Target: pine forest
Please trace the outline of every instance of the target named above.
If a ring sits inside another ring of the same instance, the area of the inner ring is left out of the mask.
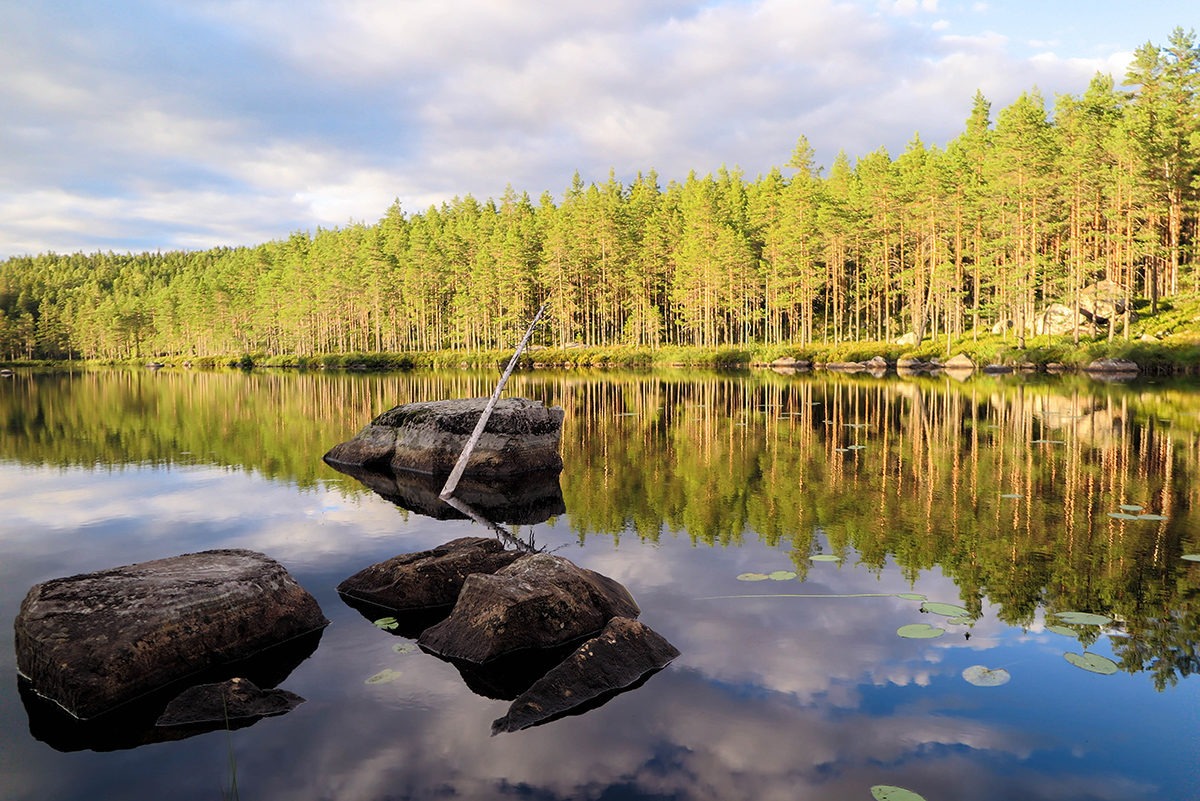
[[[1049,302],[1078,307],[1080,294],[1102,285],[1126,303],[1137,297],[1153,308],[1175,296],[1200,292],[1196,255],[1200,182],[1200,52],[1195,33],[1176,29],[1165,44],[1139,47],[1121,83],[1098,73],[1082,93],[1048,100],[1033,88],[999,111],[978,91],[962,131],[942,147],[915,136],[898,156],[881,149],[853,158],[842,152],[826,170],[802,135],[786,164],[750,180],[737,168],[665,182],[651,169],[626,184],[614,178],[588,183],[576,173],[560,199],[508,189],[499,199],[478,200],[469,195],[411,214],[396,201],[374,225],[355,223],[262,244],[194,252],[49,254],[14,257],[0,263],[0,359],[111,359],[238,354],[314,356],[358,352],[476,351],[512,347],[542,302],[549,304],[539,342],[552,346],[714,347],[965,338],[996,332],[1019,338]]]

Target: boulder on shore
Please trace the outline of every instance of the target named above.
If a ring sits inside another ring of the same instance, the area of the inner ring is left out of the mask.
[[[379,415],[352,439],[333,447],[323,456],[326,462],[338,467],[346,465],[374,469],[406,470],[434,475],[448,475],[453,469],[488,402],[487,397],[405,404],[395,407]],[[506,398],[497,403],[464,471],[464,475],[488,478],[511,476],[542,470],[561,470],[563,465],[559,450],[564,409],[521,398]]]
[[[492,734],[517,731],[554,720],[568,714],[594,708],[623,691],[639,686],[649,675],[663,668],[679,655],[679,651],[663,637],[638,621],[623,617],[614,617],[600,634],[584,642],[569,656],[532,685],[529,689],[514,700],[505,716],[492,723]]]
[[[490,575],[475,574],[468,576],[449,618],[423,632],[418,641],[422,648],[447,659],[482,664],[519,651],[554,648],[597,633],[614,617],[638,617],[640,610],[630,594],[619,582],[590,570],[578,567],[564,558],[542,553],[524,555],[508,566]]]
[[[976,366],[973,360],[967,354],[959,353],[953,356],[944,363],[945,369],[953,371],[958,370],[965,371],[970,370],[974,370]]]
[[[1113,358],[1103,358],[1092,361],[1084,369],[1086,373],[1093,374],[1118,373],[1135,373],[1139,372],[1139,368],[1136,363],[1128,360]]]
[[[43,582],[29,589],[14,623],[17,667],[33,691],[80,719],[94,718],[133,700],[225,664],[249,658],[281,644],[319,630],[328,624],[315,599],[295,582],[281,565],[257,551],[230,549],[194,553]]]
[[[471,574],[492,574],[516,561],[522,555],[518,552],[505,550],[503,544],[495,538],[463,537],[425,551],[400,555],[365,568],[341,582],[337,588],[339,593],[351,599],[402,612],[451,607],[455,604],[465,581]]]

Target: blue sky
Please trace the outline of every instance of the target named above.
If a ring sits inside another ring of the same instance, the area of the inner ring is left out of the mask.
[[[0,0],[0,258],[26,253],[192,249],[258,243],[299,231],[377,220],[395,198],[411,213],[458,196],[499,197],[508,184],[537,198],[545,190],[559,198],[577,169],[586,182],[656,170],[663,182],[730,166],[751,177],[786,162],[799,135],[808,136],[824,166],[843,148],[853,159],[883,145],[896,155],[917,131],[927,143],[942,144],[960,131],[977,88],[998,110],[1035,85],[1051,104],[1056,93],[1081,93],[1096,70],[1121,78],[1135,48],[1146,41],[1164,44],[1174,26],[1197,26],[1193,0],[956,2],[952,0],[604,0],[336,0],[115,0]]]

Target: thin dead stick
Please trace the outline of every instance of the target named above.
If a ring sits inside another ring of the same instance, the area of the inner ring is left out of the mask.
[[[450,475],[439,496],[443,500],[452,496],[466,467],[468,461],[481,436],[504,386],[548,304],[543,304],[537,313],[509,362]]]

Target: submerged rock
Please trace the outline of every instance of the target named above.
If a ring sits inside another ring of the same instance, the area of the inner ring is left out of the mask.
[[[569,656],[532,685],[528,690],[514,700],[505,716],[493,722],[492,733],[513,732],[551,721],[566,715],[593,709],[623,691],[639,686],[650,675],[664,667],[679,655],[679,651],[660,635],[638,621],[623,617],[616,617],[609,621],[601,633],[583,643]]]
[[[467,537],[456,539],[426,551],[400,555],[368,567],[349,577],[337,586],[338,592],[351,599],[400,612],[450,607],[456,603],[465,581],[471,574],[491,574],[511,564],[522,555],[518,552],[505,550],[503,544],[494,538]]]
[[[433,475],[448,475],[453,469],[487,403],[487,397],[405,404],[396,407],[378,416],[352,439],[329,450],[323,458],[334,467],[349,466],[397,471],[406,470]],[[511,476],[537,471],[560,471],[563,465],[559,451],[564,410],[521,398],[507,398],[497,402],[463,475],[487,478]]]
[[[227,725],[234,722],[243,724],[266,717],[284,714],[299,706],[305,699],[293,693],[279,689],[263,690],[247,679],[236,677],[224,682],[205,684],[190,687],[170,702],[156,722],[158,727],[193,726],[212,724]]]
[[[247,550],[211,550],[48,581],[31,587],[14,622],[17,668],[32,690],[79,719],[91,718],[202,672],[251,657],[328,625],[315,599],[295,582],[280,564],[262,554]]]
[[[523,556],[493,575],[470,575],[465,581],[455,607],[447,619],[425,631],[419,638],[420,647],[445,658],[482,664],[508,654],[528,649],[554,648],[598,632],[614,617],[637,617],[640,611],[632,597],[618,581],[577,566],[563,558],[547,554],[531,554]]]

